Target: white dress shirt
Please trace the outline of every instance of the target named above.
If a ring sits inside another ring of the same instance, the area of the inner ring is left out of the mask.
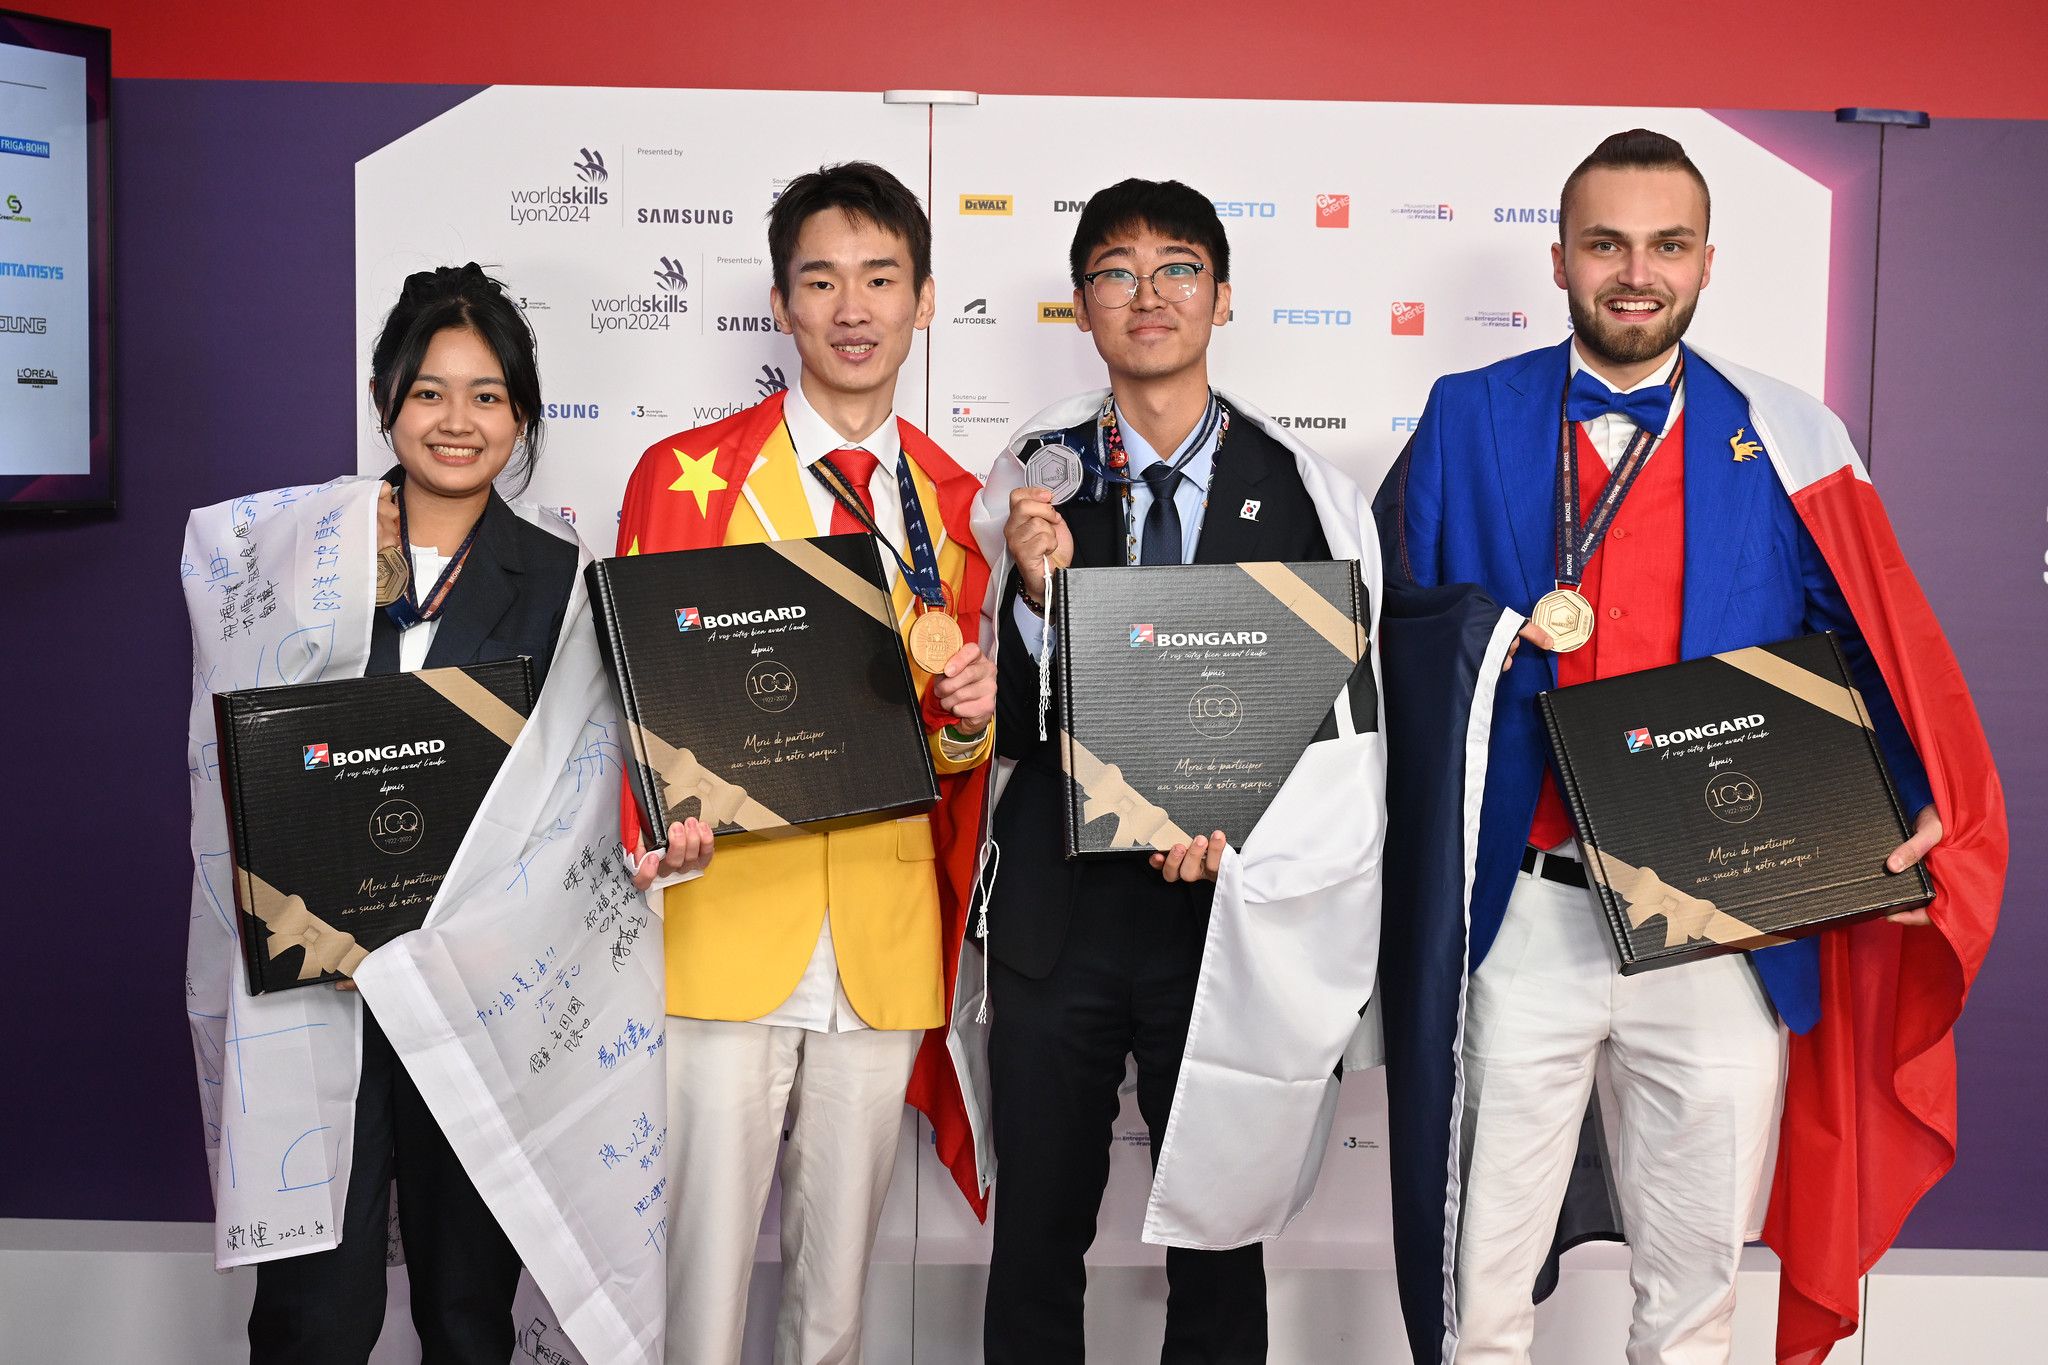
[[[422,668],[439,625],[438,618],[420,621],[401,631],[399,643],[399,672],[409,673]],[[433,547],[411,546],[412,584],[416,600],[422,600],[432,589],[450,561]]]
[[[1618,414],[1607,413],[1581,424],[1610,472],[1620,462],[1638,429]],[[1619,389],[1585,364],[1576,341],[1570,349],[1570,370],[1574,376],[1580,369],[1588,369],[1593,378],[1614,392],[1629,393],[1668,382],[1677,364],[1677,351],[1651,375],[1626,389]],[[1682,388],[1675,394],[1665,425],[1650,453],[1653,457],[1684,407],[1684,395]]]
[[[819,459],[841,449],[859,447],[876,456],[878,464],[869,488],[876,524],[893,545],[907,552],[897,470],[902,454],[896,416],[892,411],[876,430],[857,440],[846,440],[808,403],[800,380],[785,397],[784,420],[799,463],[807,467],[802,475],[807,500],[819,535],[829,533],[836,499],[807,468]],[[849,1002],[838,974],[829,913],[823,918],[816,946],[800,980],[788,998],[774,1010],[752,1021],[761,1024],[800,1028],[823,1033],[847,1032],[868,1028]],[[884,571],[892,587],[902,574],[891,553],[881,548]],[[800,533],[807,528],[774,528],[782,537]]]

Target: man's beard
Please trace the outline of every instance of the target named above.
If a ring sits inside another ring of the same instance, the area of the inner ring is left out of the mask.
[[[1679,341],[1688,329],[1698,302],[1697,295],[1681,309],[1666,304],[1661,325],[1643,326],[1616,322],[1597,301],[1589,306],[1583,305],[1577,297],[1568,295],[1568,306],[1576,337],[1580,345],[1595,357],[1616,365],[1630,365],[1649,360],[1667,351]]]

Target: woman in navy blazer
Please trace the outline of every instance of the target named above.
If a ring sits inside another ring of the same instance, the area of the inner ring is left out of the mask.
[[[493,488],[510,465],[515,483],[529,476],[540,445],[542,408],[532,332],[501,286],[472,264],[409,276],[373,352],[370,395],[399,464],[387,474],[380,512],[380,550],[403,548],[412,573],[402,597],[374,615],[368,673],[386,673],[529,656],[540,687],[564,619],[579,558],[576,546],[518,517]],[[260,1264],[249,1330],[252,1363],[362,1365],[376,1344],[384,1320],[390,1183],[395,1174],[414,1319],[425,1365],[504,1365],[515,1346],[511,1310],[521,1264],[366,1005],[351,1167],[339,1247]]]

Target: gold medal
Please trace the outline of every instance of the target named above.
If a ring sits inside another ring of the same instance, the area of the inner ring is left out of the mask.
[[[1560,586],[1537,601],[1530,620],[1552,638],[1552,650],[1559,653],[1574,652],[1589,642],[1594,626],[1595,614],[1591,604],[1577,590]]]
[[[377,583],[376,600],[378,607],[387,606],[399,599],[405,592],[410,575],[409,557],[398,546],[386,546],[379,550],[377,562]]]
[[[960,628],[952,616],[943,609],[925,609],[913,620],[908,633],[908,650],[911,658],[922,670],[930,674],[941,674],[950,660],[963,647],[964,639]]]

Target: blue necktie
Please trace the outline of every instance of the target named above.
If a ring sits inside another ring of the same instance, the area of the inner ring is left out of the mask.
[[[1156,461],[1140,473],[1150,488],[1151,502],[1144,521],[1140,558],[1140,565],[1177,565],[1181,563],[1183,546],[1181,520],[1174,498],[1174,491],[1181,476],[1179,472],[1164,462]]]
[[[1671,386],[1666,383],[1626,393],[1617,392],[1583,367],[1573,375],[1566,398],[1566,416],[1574,423],[1586,422],[1609,413],[1617,414],[1641,430],[1660,435],[1668,420],[1674,396]]]

